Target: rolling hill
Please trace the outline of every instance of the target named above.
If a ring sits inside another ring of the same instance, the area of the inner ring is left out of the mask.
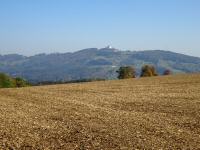
[[[140,68],[145,64],[151,64],[155,65],[159,73],[162,73],[165,69],[169,69],[176,73],[183,73],[200,72],[200,58],[185,55],[171,52],[167,51],[158,50],[144,51],[122,51],[108,47],[100,49],[94,48],[86,49],[71,53],[38,54],[38,55],[28,57],[15,54],[9,55],[0,55],[0,72],[4,72],[9,74],[13,76],[19,76],[27,79],[32,82],[47,81],[63,81],[84,79],[93,78],[116,79],[116,70],[121,66],[128,65],[132,65],[136,67],[137,73],[139,76],[140,72]]]
[[[123,80],[94,82],[89,83],[31,87],[16,89],[0,89],[0,149],[92,149],[164,149],[200,149],[200,74],[191,74],[189,75],[181,75]]]

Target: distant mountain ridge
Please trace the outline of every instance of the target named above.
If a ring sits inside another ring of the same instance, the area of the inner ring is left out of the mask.
[[[168,51],[159,50],[139,51],[122,51],[111,47],[107,47],[102,49],[92,48],[85,49],[75,52],[62,53],[42,54],[35,55],[29,57],[16,54],[4,55],[0,55],[0,72],[4,72],[9,74],[12,76],[19,76],[25,78],[31,82],[52,81],[63,81],[84,79],[93,78],[99,78],[112,79],[116,78],[116,71],[120,66],[124,66],[128,65],[135,66],[138,76],[140,73],[140,68],[145,64],[150,64],[154,65],[157,69],[159,73],[162,73],[165,69],[169,69],[176,73],[183,73],[200,72],[200,58],[185,55]]]

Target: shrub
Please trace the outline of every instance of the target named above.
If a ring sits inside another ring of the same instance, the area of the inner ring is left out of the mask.
[[[172,71],[168,69],[166,69],[163,73],[163,75],[171,75],[172,73]]]
[[[0,88],[6,88],[19,87],[23,87],[31,85],[27,82],[27,81],[22,78],[18,77],[16,78],[12,78],[9,76],[3,73],[0,73]]]
[[[14,82],[12,78],[11,78],[7,75],[3,73],[0,73],[0,88],[7,88],[14,87]]]
[[[29,85],[27,81],[22,78],[18,77],[14,79],[15,85],[15,87],[25,87]]]

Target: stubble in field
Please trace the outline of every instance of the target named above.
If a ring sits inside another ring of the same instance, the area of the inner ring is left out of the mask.
[[[80,84],[55,85],[51,86],[32,87],[16,89],[0,89],[0,149],[12,148],[15,149],[162,149],[200,149],[200,74],[194,74],[192,75],[182,75],[163,77],[157,77],[114,81],[96,82]]]

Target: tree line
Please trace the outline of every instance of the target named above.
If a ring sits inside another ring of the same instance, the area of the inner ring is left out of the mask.
[[[13,78],[8,75],[4,73],[0,73],[0,88],[6,88],[23,87],[30,86],[31,84],[27,81],[24,79],[20,77]],[[136,78],[136,72],[134,67],[130,66],[122,66],[124,67],[120,67],[118,71],[117,69],[118,77],[118,79],[125,79],[132,78]],[[36,84],[32,84],[36,86],[41,85],[59,84],[73,83],[86,82],[101,81],[106,79],[81,79],[79,80],[65,81],[52,81],[40,82]],[[141,72],[140,77],[147,77],[158,76],[158,74],[155,67],[152,65],[145,65],[141,68]],[[168,69],[163,72],[163,75],[169,75],[173,73]]]
[[[118,79],[125,79],[132,78],[136,78],[136,72],[134,67],[130,66],[123,66],[125,67],[120,67],[118,71],[117,69],[118,77]],[[141,68],[141,72],[140,77],[147,77],[158,76],[158,74],[155,67],[152,65],[145,65]],[[164,75],[169,75],[173,73],[168,69],[164,71],[163,74]]]
[[[104,81],[107,79],[99,78],[90,78],[86,79],[82,79],[74,80],[64,81],[60,80],[56,81],[43,81],[31,84],[34,86],[50,85],[61,84],[76,83],[78,83],[90,82],[99,81]]]
[[[30,85],[27,81],[22,78],[19,77],[13,78],[3,73],[0,73],[0,88],[10,88],[19,87],[23,87],[30,86]]]

